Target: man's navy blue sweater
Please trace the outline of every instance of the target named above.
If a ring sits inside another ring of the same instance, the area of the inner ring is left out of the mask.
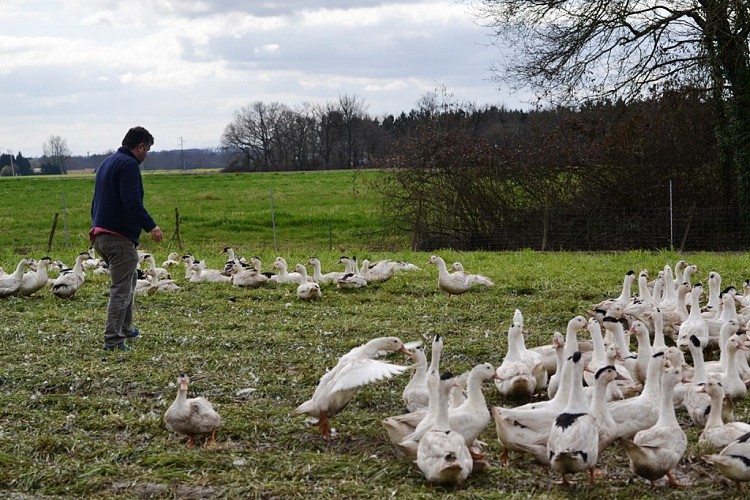
[[[138,245],[141,230],[149,232],[156,227],[156,223],[145,208],[143,202],[144,192],[139,165],[138,161],[131,151],[124,147],[120,147],[116,152],[106,158],[98,168],[96,173],[94,194],[91,206],[92,227],[100,227],[123,235]]]

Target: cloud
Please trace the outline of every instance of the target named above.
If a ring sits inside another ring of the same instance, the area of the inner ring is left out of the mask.
[[[255,101],[280,102],[293,106],[308,102],[331,101],[346,93],[364,99],[373,115],[409,111],[421,96],[441,85],[474,102],[495,104],[509,98],[498,92],[487,69],[497,54],[483,44],[487,37],[461,5],[450,1],[327,0],[312,2],[286,1],[178,0],[51,0],[47,2],[4,1],[0,21],[7,28],[0,37],[0,100],[5,118],[0,124],[0,148],[10,148],[38,156],[43,141],[53,134],[65,137],[72,150],[105,151],[118,143],[126,128],[137,122],[170,137],[182,137],[196,148],[219,145],[221,133],[237,108]],[[172,149],[172,143],[157,140],[156,148]]]

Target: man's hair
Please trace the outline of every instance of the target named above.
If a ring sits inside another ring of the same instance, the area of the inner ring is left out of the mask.
[[[132,150],[141,144],[147,144],[150,148],[154,143],[154,138],[143,126],[137,126],[128,130],[128,131],[122,141],[122,146]]]

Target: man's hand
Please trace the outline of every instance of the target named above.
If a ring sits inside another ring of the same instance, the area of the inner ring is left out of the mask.
[[[163,233],[159,226],[157,226],[151,230],[150,233],[154,241],[157,243],[161,242],[163,238]]]

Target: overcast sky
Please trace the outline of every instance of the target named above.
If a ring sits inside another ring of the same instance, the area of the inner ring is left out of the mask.
[[[26,158],[42,155],[42,144],[52,135],[63,136],[74,155],[102,153],[117,147],[129,126],[144,125],[156,138],[155,150],[179,149],[181,137],[185,148],[211,148],[219,146],[221,134],[236,110],[255,101],[284,103],[290,106],[335,101],[343,94],[363,99],[370,115],[380,116],[412,110],[420,97],[444,85],[460,101],[525,108],[523,97],[498,88],[488,68],[499,56],[498,48],[488,46],[488,30],[479,26],[464,5],[451,1],[301,0],[2,0],[0,19],[0,153],[21,151]]]

